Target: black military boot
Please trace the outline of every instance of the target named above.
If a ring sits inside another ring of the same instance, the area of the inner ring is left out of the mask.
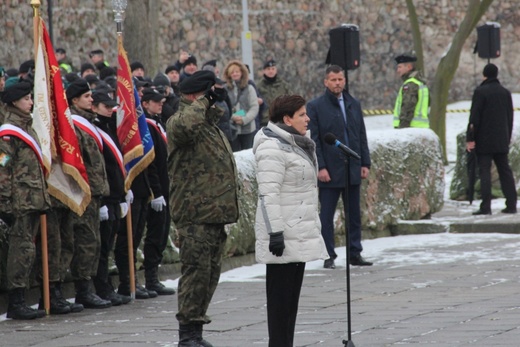
[[[64,300],[60,290],[56,288],[56,283],[49,283],[50,309],[50,314],[66,314],[71,312],[70,304],[65,300]],[[39,303],[38,309],[44,310],[43,287],[41,290],[42,294]],[[58,299],[61,298],[62,300]]]
[[[204,339],[203,339],[202,335],[203,331],[203,325],[201,324],[193,324],[197,337],[197,342],[198,340],[199,344],[205,347],[213,347],[213,345]]]
[[[8,296],[9,298],[9,302],[6,317],[8,318],[20,320],[27,320],[44,317],[46,312],[43,310],[36,310],[26,305],[25,300],[25,288],[17,288],[10,291]]]
[[[146,286],[145,284],[146,289],[154,291],[159,295],[172,295],[176,293],[174,289],[167,287],[160,282],[158,278],[158,266],[149,269],[145,269],[145,274]]]
[[[130,289],[130,285],[129,281],[124,281],[126,282],[120,282],[117,292],[119,295],[130,297],[131,295]],[[136,284],[135,293],[135,299],[149,299],[150,297],[148,293],[144,288],[140,287],[139,289]]]
[[[201,339],[198,334],[198,333],[194,324],[188,324],[186,325],[179,325],[179,342],[178,347],[205,347],[205,345],[201,343]]]
[[[80,312],[84,310],[84,306],[82,304],[76,303],[72,303],[65,299],[63,295],[61,282],[56,282],[55,286],[57,298],[61,303],[69,305],[71,314],[72,313],[76,313]]]
[[[75,302],[81,304],[86,308],[95,308],[97,309],[108,308],[112,306],[112,304],[110,301],[101,299],[100,297],[90,291],[89,286],[90,282],[87,280],[75,280],[76,293]]]

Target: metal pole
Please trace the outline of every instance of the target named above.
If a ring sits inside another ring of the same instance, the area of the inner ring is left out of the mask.
[[[248,15],[248,5],[247,0],[242,0],[243,29],[241,38],[242,54],[242,62],[248,65],[250,70],[250,79],[254,81],[254,69],[252,56],[253,52],[252,45],[252,35],[249,30]]]
[[[48,0],[48,5],[47,9],[48,15],[48,30],[51,42],[53,45],[53,47],[55,47],[54,44],[55,44],[54,40],[53,29],[53,0]]]

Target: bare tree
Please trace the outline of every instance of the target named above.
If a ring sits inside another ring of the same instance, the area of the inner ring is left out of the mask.
[[[466,14],[445,54],[441,59],[435,73],[434,80],[431,90],[430,103],[431,107],[430,112],[430,128],[439,136],[443,151],[444,158],[447,158],[446,151],[446,108],[448,103],[449,89],[455,73],[458,67],[461,53],[464,43],[476,26],[478,22],[494,0],[469,0]],[[414,47],[416,52],[421,58],[418,62],[422,63],[422,44],[420,40],[420,33],[415,7],[412,0],[407,0],[407,4],[409,12],[414,41]]]
[[[154,0],[129,0],[124,22],[124,46],[128,54],[128,58],[130,63],[134,61],[139,61],[145,66],[147,75],[153,78],[159,69],[159,52],[158,48],[159,30],[159,26],[157,22],[158,16],[158,1]]]

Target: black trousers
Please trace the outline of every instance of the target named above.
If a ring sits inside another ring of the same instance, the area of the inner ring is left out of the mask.
[[[169,234],[170,224],[169,202],[167,200],[167,205],[163,207],[162,211],[158,212],[150,208],[148,209],[147,222],[147,229],[143,247],[144,259],[143,263],[145,270],[156,268],[161,264],[165,247],[166,249]],[[169,199],[166,195],[164,199]]]
[[[493,160],[498,172],[501,188],[502,191],[506,200],[506,207],[512,209],[516,209],[517,197],[514,177],[508,161],[508,153],[498,153],[494,154],[477,154],[478,164],[481,183],[481,192],[482,200],[480,208],[483,211],[491,211],[491,164]]]
[[[100,222],[100,238],[101,244],[99,261],[96,276],[93,277],[93,282],[97,293],[104,296],[113,290],[112,285],[109,279],[109,264],[108,262],[110,254],[114,247],[116,234],[119,228],[121,220],[120,216],[121,214],[119,210],[121,206],[118,204],[106,204],[109,211],[109,219]]]
[[[303,280],[305,267],[305,263],[290,263],[288,264],[267,264],[266,273],[267,305],[267,313],[269,340],[269,347],[293,347],[295,326],[301,288]]]

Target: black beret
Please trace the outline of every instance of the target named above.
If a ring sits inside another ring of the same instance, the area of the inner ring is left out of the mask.
[[[181,82],[180,87],[180,92],[184,94],[194,94],[200,92],[204,92],[210,89],[216,82],[216,78],[215,74],[211,71],[206,71],[197,71],[192,75],[187,77]]]
[[[2,94],[2,101],[7,104],[9,104],[24,97],[32,92],[33,88],[32,84],[28,82],[24,81],[20,81],[13,84],[5,88],[4,92]]]
[[[192,64],[197,65],[197,59],[194,57],[196,56],[190,55],[183,64],[183,67],[187,65]]]
[[[263,68],[266,69],[266,68],[276,66],[276,61],[272,59],[269,60],[264,63],[264,64]]]
[[[80,70],[82,75],[86,70],[90,69],[94,71],[96,71],[96,67],[93,64],[89,63],[84,63],[83,65],[82,63]]]
[[[214,60],[210,60],[204,63],[203,66],[209,65],[215,67],[216,67],[217,61],[216,59],[212,59]]]
[[[483,70],[483,76],[487,78],[497,78],[498,74],[498,67],[495,65],[490,63],[486,65]]]
[[[145,70],[144,66],[141,62],[137,61],[130,63],[131,72],[132,71],[133,71],[140,68],[141,69]]]
[[[19,73],[26,73],[30,71],[28,70],[34,70],[35,64],[34,60],[27,60],[20,65],[19,69]]]
[[[417,61],[417,57],[407,54],[403,54],[396,57],[395,60],[397,64],[406,63],[416,62]]]
[[[143,88],[141,100],[143,102],[152,100],[158,102],[164,99],[165,99],[165,95],[160,93],[156,90],[152,88]]]
[[[58,48],[54,51],[56,51],[56,53],[66,54],[66,50],[63,48]]]
[[[167,74],[171,71],[176,70],[174,71],[180,72],[178,67],[175,65],[169,65],[165,70],[165,74]]]
[[[71,100],[82,95],[83,94],[88,92],[91,91],[90,86],[86,80],[81,78],[78,79],[73,81],[66,90],[66,92],[67,100]]]
[[[104,54],[103,50],[99,49],[95,49],[97,50],[92,50],[90,53],[91,58],[94,55],[100,55]]]

